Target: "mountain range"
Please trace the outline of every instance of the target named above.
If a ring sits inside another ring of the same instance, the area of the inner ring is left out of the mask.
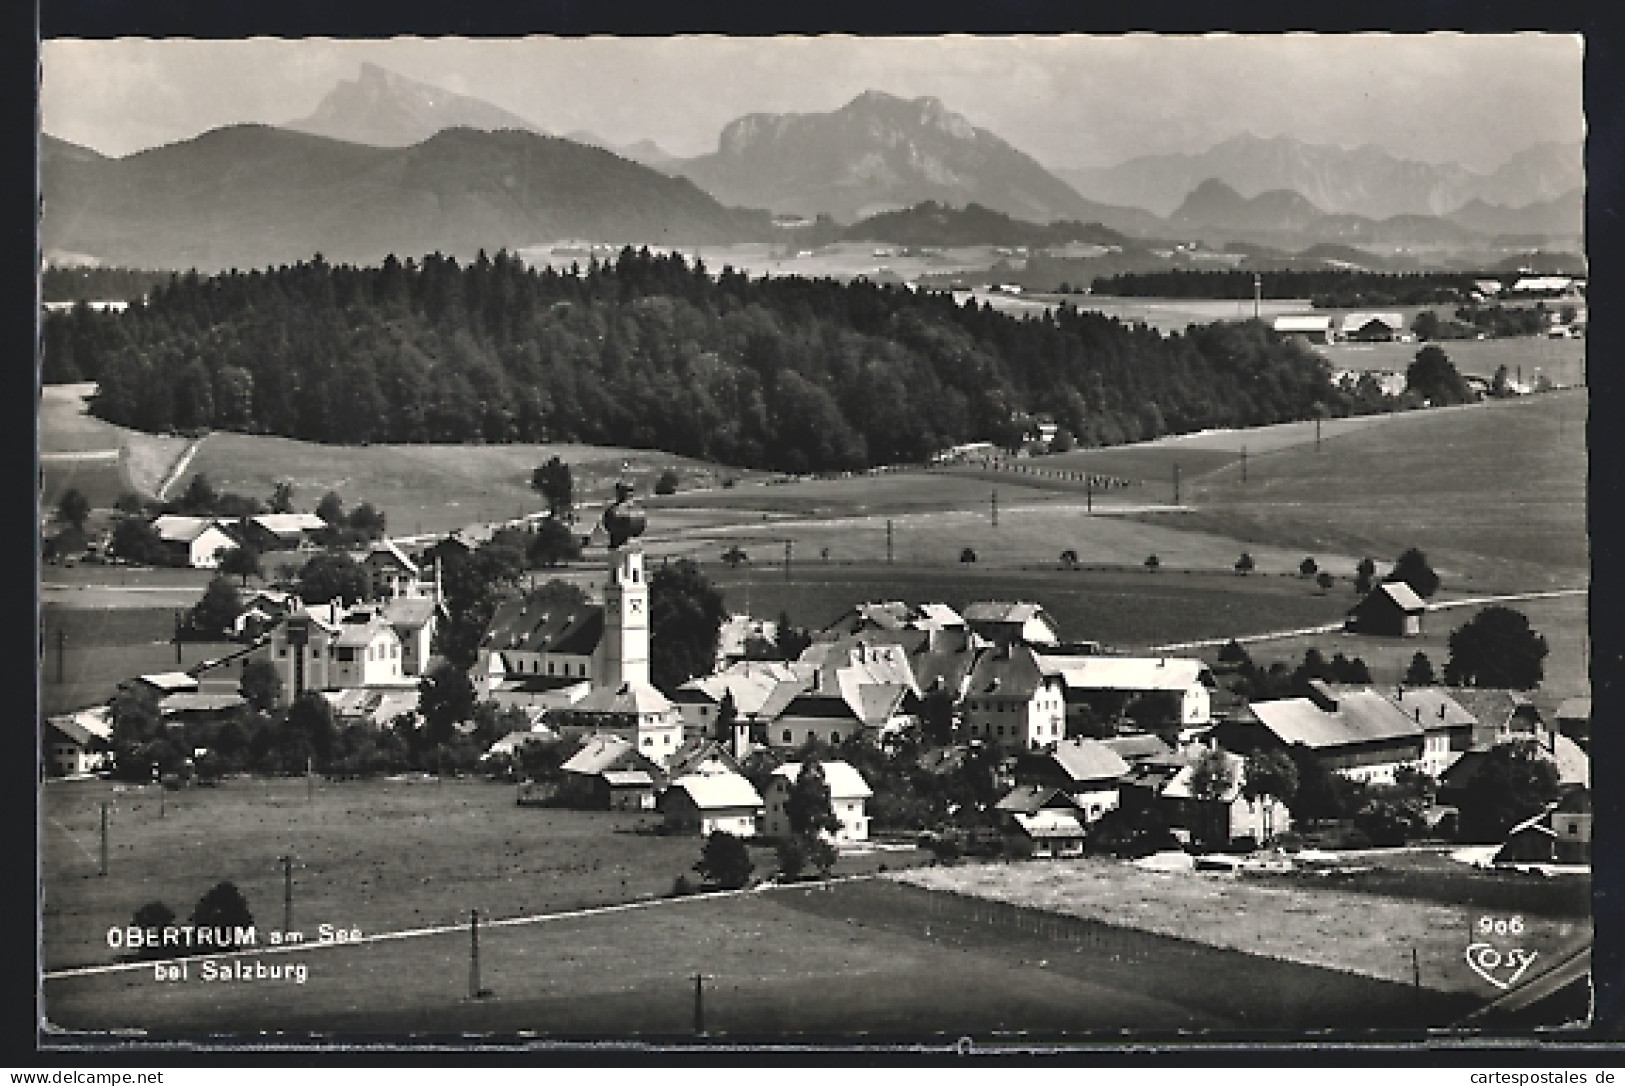
[[[1117,230],[1138,234],[1160,226],[1156,218],[1136,209],[1112,207],[1084,198],[1032,158],[985,129],[977,128],[933,98],[903,99],[871,89],[833,112],[816,114],[752,114],[733,120],[722,131],[717,152],[670,166],[725,203],[809,216],[824,213],[844,222],[930,200],[959,205],[974,203],[1021,219],[1044,222],[1067,219],[1098,222]]]
[[[370,63],[362,63],[357,80],[338,82],[309,116],[288,123],[282,127],[330,138],[381,147],[404,147],[418,144],[444,129],[462,127],[490,132],[511,129],[550,135],[545,129],[522,117],[480,99],[457,94],[437,86],[412,79]]]
[[[1404,159],[1371,145],[1350,149],[1308,143],[1289,137],[1263,138],[1242,134],[1202,152],[1141,156],[1114,166],[1057,170],[1058,174],[1085,196],[1101,202],[1127,204],[1168,216],[1204,180],[1216,178],[1247,197],[1274,190],[1294,191],[1328,213],[1345,213],[1380,219],[1405,214],[1446,215],[1475,200],[1515,208],[1568,195],[1584,186],[1583,150],[1579,144],[1545,143],[1523,150],[1490,174],[1477,174],[1457,164],[1431,164]]]
[[[460,257],[574,237],[620,243],[713,244],[769,235],[768,216],[726,209],[686,179],[666,176],[600,149],[527,131],[446,130],[405,148],[374,147],[256,124],[212,130],[194,139],[115,159],[45,136],[41,145],[42,247],[47,254],[84,254],[106,264],[161,268],[247,268],[306,260],[319,251],[331,262],[376,263],[389,254],[420,256],[435,251]]]

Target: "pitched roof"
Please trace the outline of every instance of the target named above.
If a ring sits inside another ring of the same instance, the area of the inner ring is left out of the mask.
[[[364,621],[351,621],[347,618],[333,643],[339,647],[365,647],[371,644],[374,638],[387,631],[393,637],[393,630],[391,626],[375,615]]]
[[[240,707],[247,703],[241,694],[233,693],[209,693],[184,691],[167,695],[160,700],[158,706],[160,713],[167,715],[173,713],[223,711]]]
[[[381,562],[393,562],[414,575],[419,572],[419,565],[409,557],[392,541],[386,539],[374,542],[363,560],[365,562],[370,562],[376,559]]]
[[[1207,666],[1198,659],[1170,657],[1147,658],[1095,655],[1058,655],[1038,654],[1039,669],[1045,674],[1059,676],[1068,689],[1136,691],[1182,691],[1200,683]]]
[[[1042,616],[1047,618],[1041,605],[1030,602],[985,601],[970,604],[964,609],[963,618],[966,623],[987,622],[1006,624],[1022,624],[1036,617]]]
[[[732,772],[740,772],[741,768],[736,759],[717,741],[701,737],[691,737],[683,742],[670,757],[667,764],[668,773],[673,777],[694,774],[703,774],[709,771],[708,767],[719,767]]]
[[[220,523],[213,518],[165,514],[156,518],[151,525],[155,533],[165,542],[191,543],[200,537],[211,528],[218,530],[229,537],[234,538]]]
[[[685,775],[674,780],[671,785],[671,791],[681,790],[686,793],[698,808],[705,810],[740,807],[762,807],[762,800],[750,781],[741,775],[729,772],[724,774],[702,775]]]
[[[596,775],[617,764],[623,758],[636,752],[632,743],[618,736],[610,735],[594,735],[587,738],[581,748],[569,759],[562,764],[560,771],[591,776]]]
[[[1112,751],[1125,761],[1132,764],[1152,759],[1165,758],[1174,752],[1157,736],[1151,733],[1122,735],[1096,740],[1100,745]]]
[[[1057,796],[1065,797],[1066,804],[1070,804],[1070,797],[1055,787],[1038,784],[1019,784],[994,805],[996,810],[1011,813],[1033,814],[1042,809]]]
[[[1556,714],[1557,720],[1578,720],[1589,721],[1591,717],[1591,698],[1587,696],[1567,699],[1559,705]]]
[[[791,705],[804,693],[810,689],[810,680],[803,678],[797,678],[779,682],[768,695],[755,715],[758,720],[770,722],[779,719]]]
[[[1388,740],[1421,738],[1424,729],[1382,695],[1363,690],[1339,695],[1336,711],[1326,711],[1309,698],[1295,698],[1251,703],[1250,709],[1260,722],[1286,744],[1303,743],[1312,750]]]
[[[1005,648],[991,648],[981,652],[972,668],[968,693],[977,696],[993,695],[1029,699],[1045,681],[1036,653],[1022,644]]]
[[[647,771],[640,770],[606,770],[599,774],[611,787],[652,787],[655,781]]]
[[[658,689],[645,682],[627,681],[615,688],[599,688],[594,690],[571,707],[571,712],[579,714],[626,715],[669,712],[673,705]]]
[[[1519,710],[1530,705],[1528,697],[1520,692],[1502,689],[1476,688],[1450,688],[1450,697],[1467,712],[1471,714],[1479,724],[1487,727],[1506,728]]]
[[[1086,738],[1077,738],[1058,742],[1050,756],[1074,782],[1093,781],[1115,781],[1129,771],[1128,764],[1113,750],[1097,740]]]
[[[383,617],[391,626],[412,629],[423,627],[432,620],[439,605],[432,597],[398,597],[387,602],[383,609]]]
[[[1347,314],[1343,319],[1341,328],[1345,333],[1359,330],[1373,322],[1380,322],[1395,331],[1401,331],[1406,326],[1402,314],[1394,313],[1371,313],[1355,312]]]
[[[1035,839],[1070,838],[1084,836],[1083,826],[1073,813],[1062,809],[1046,808],[1030,814],[1016,812],[1013,817],[1027,835]]]
[[[869,798],[873,792],[857,769],[844,761],[834,760],[820,763],[832,800]],[[783,778],[792,785],[799,777],[802,767],[801,762],[787,762],[774,769],[772,776]]]
[[[590,604],[567,605],[554,603],[538,603],[524,599],[510,599],[499,605],[481,642],[482,647],[495,651],[512,650],[586,656],[594,653],[603,635],[604,615],[602,606]]]
[[[71,716],[65,715],[47,719],[47,725],[59,732],[64,739],[84,749],[103,749],[110,745],[108,739],[89,730]]]
[[[1295,314],[1281,314],[1274,319],[1273,329],[1278,332],[1324,332],[1329,330],[1333,323],[1333,317],[1329,315]]]
[[[1162,788],[1161,795],[1166,798],[1181,799],[1193,799],[1193,785],[1199,760],[1193,757],[1173,775]],[[1237,754],[1220,750],[1228,770],[1228,784],[1216,800],[1226,803],[1233,802],[1239,795],[1245,779],[1245,759]]]
[[[1373,589],[1373,594],[1382,594],[1408,614],[1426,612],[1427,605],[1408,583],[1403,581],[1383,581]]]
[[[196,690],[198,685],[196,678],[185,672],[176,671],[147,674],[138,677],[138,681],[162,691],[171,693]]]
[[[742,717],[751,718],[759,714],[775,690],[786,681],[800,682],[788,665],[775,662],[757,662],[743,661],[719,672],[687,681],[676,693],[676,701],[707,700],[720,705],[726,695],[732,694],[736,712]]]
[[[1479,723],[1478,717],[1455,699],[1454,692],[1441,687],[1376,688],[1376,692],[1382,695],[1402,712],[1408,714],[1425,730],[1436,730],[1466,727]],[[1374,688],[1334,684],[1329,684],[1327,688],[1339,694]]]

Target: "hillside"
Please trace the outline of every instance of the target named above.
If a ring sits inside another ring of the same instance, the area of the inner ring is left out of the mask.
[[[308,116],[284,125],[289,129],[340,140],[384,147],[404,147],[416,144],[445,129],[461,127],[484,131],[517,130],[549,135],[544,129],[517,115],[485,101],[411,79],[371,63],[362,62],[357,80],[339,82]]]
[[[1239,231],[1260,232],[1264,231],[1293,232],[1305,230],[1323,216],[1323,212],[1297,192],[1283,189],[1263,192],[1252,198],[1244,197],[1233,188],[1213,177],[1200,183],[1169,217],[1170,224],[1179,228],[1204,228],[1215,227]]]
[[[960,206],[973,202],[1018,218],[1039,222],[1067,219],[1100,222],[1115,229],[1134,233],[1156,225],[1156,219],[1136,210],[1107,207],[1085,199],[1031,158],[989,131],[975,127],[934,98],[907,100],[869,90],[834,112],[818,114],[751,114],[729,123],[721,132],[718,150],[674,167],[725,203],[809,216],[824,212],[844,222],[930,200]]]
[[[764,218],[725,209],[686,180],[669,177],[602,150],[528,132],[449,129],[407,148],[377,148],[264,126],[240,125],[120,159],[89,158],[54,140],[42,147],[43,249],[90,254],[104,263],[138,267],[212,270],[292,263],[321,252],[329,261],[376,262],[391,254],[444,253],[461,257],[578,235],[611,242],[712,243],[746,239],[768,228]]]
[[[882,213],[862,220],[847,229],[843,235],[846,240],[873,240],[913,246],[951,247],[985,245],[1008,246],[1045,246],[1081,242],[1104,246],[1123,245],[1128,239],[1122,234],[1098,223],[1056,222],[1045,225],[1020,220],[973,203],[960,210],[928,201],[904,210]]]

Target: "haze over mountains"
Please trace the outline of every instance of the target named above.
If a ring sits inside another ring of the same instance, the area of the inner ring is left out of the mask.
[[[930,97],[909,100],[870,90],[830,113],[746,115],[724,126],[717,151],[685,161],[646,139],[621,146],[580,129],[563,139],[501,107],[365,64],[356,80],[339,82],[311,114],[280,128],[242,124],[116,160],[45,136],[42,151],[45,251],[148,267],[248,267],[324,254],[331,260],[375,260],[390,252],[471,254],[568,238],[659,244],[719,243],[780,238],[765,212],[850,223],[932,201],[944,208],[977,206],[1035,226],[1095,223],[1124,238],[1238,241],[1294,250],[1325,243],[1484,247],[1496,238],[1578,238],[1583,222],[1583,165],[1579,147],[1549,143],[1518,154],[1491,174],[1401,160],[1375,146],[1346,150],[1281,138],[1236,137],[1201,153],[1141,157],[1108,169],[1054,171]],[[934,214],[907,219],[909,244],[955,244],[929,236],[934,221],[958,238],[977,222]],[[883,217],[880,227],[861,223],[853,236],[879,238],[905,221]],[[1002,225],[992,232],[1005,238],[1027,227]]]

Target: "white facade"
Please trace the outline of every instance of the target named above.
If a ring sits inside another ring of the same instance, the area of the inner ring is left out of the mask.
[[[963,714],[969,737],[996,745],[1002,750],[1038,749],[1065,739],[1065,690],[1059,681],[1047,679],[1026,698],[996,692],[972,695],[965,700]]]
[[[832,811],[840,823],[840,828],[833,833],[824,832],[823,836],[837,845],[865,841],[870,834],[866,803],[872,792],[856,769],[845,762],[823,762],[821,766],[829,786]],[[787,807],[790,790],[801,769],[800,763],[788,763],[775,770],[765,792],[763,822],[764,834],[769,837],[788,837],[792,833]]]
[[[604,634],[601,644],[604,665],[600,673],[599,685],[614,688],[628,682],[647,685],[649,677],[648,587],[646,582],[643,551],[634,541],[610,552],[610,577],[605,589]]]

